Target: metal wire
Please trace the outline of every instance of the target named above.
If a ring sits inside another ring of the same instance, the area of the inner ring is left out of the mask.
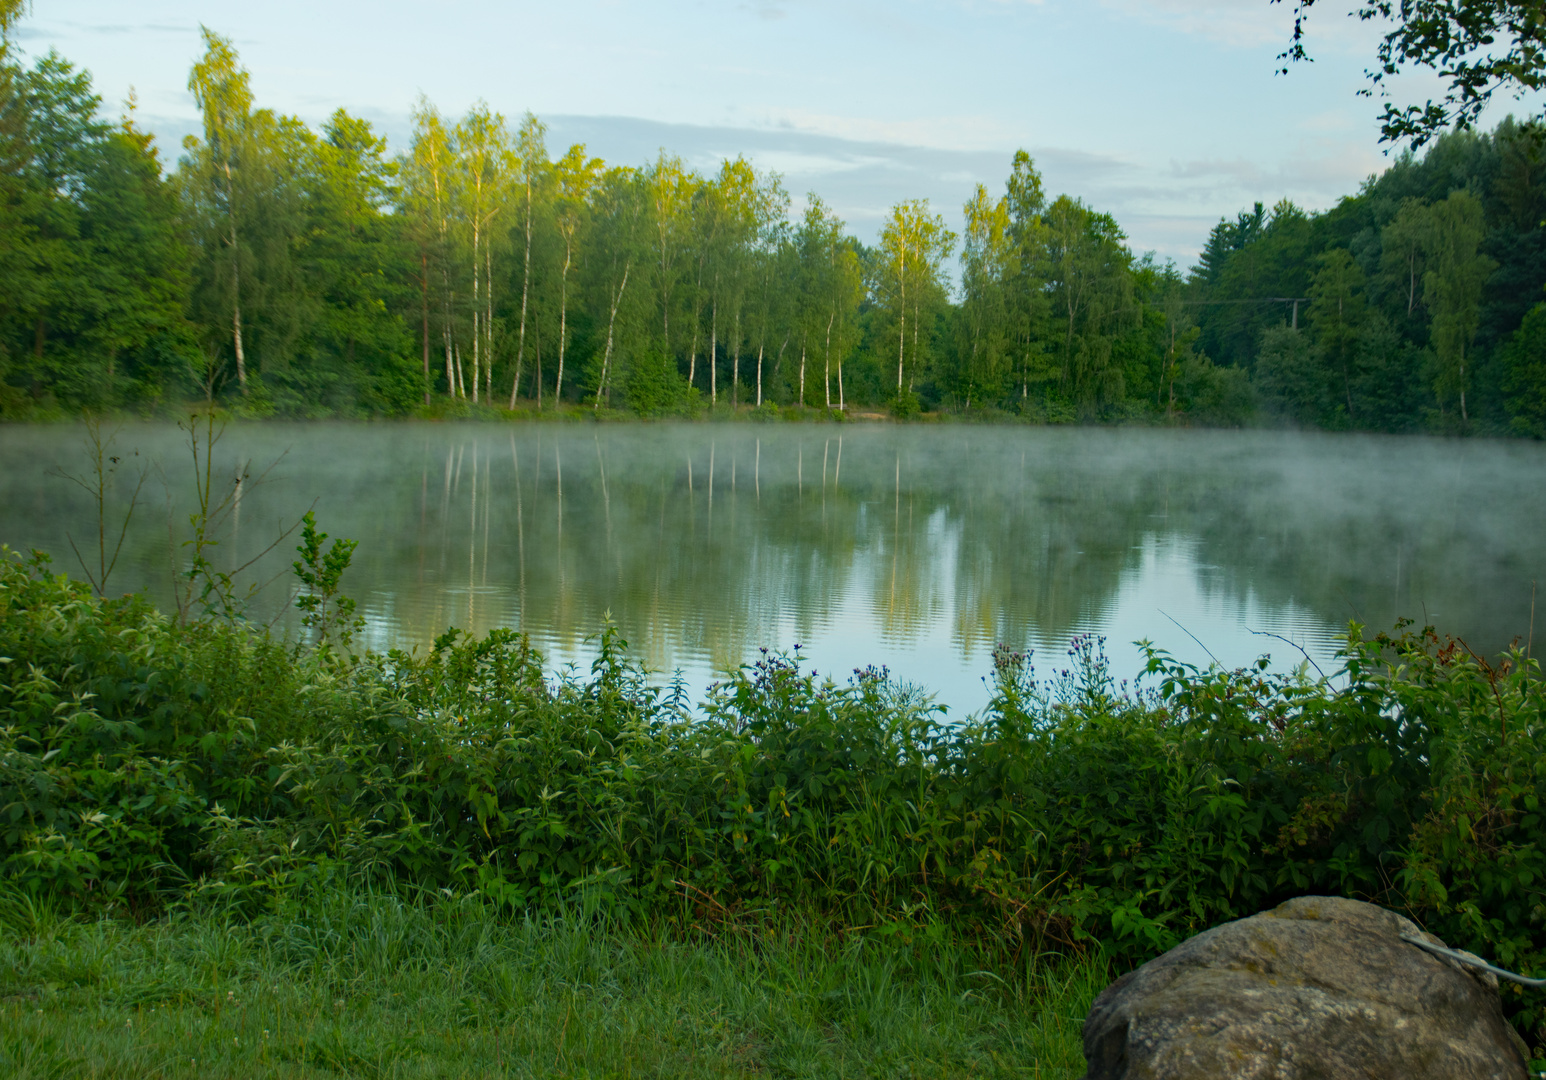
[[[1507,971],[1469,955],[1431,943],[1413,935],[1401,934],[1401,940],[1419,947],[1435,955],[1454,960],[1460,963],[1492,973],[1496,976],[1528,987],[1537,988],[1546,986],[1546,979],[1534,979]]]

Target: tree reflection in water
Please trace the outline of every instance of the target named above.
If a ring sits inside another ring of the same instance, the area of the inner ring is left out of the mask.
[[[361,541],[344,588],[359,600],[371,646],[421,645],[453,623],[479,633],[499,624],[525,628],[554,662],[588,659],[586,640],[609,614],[651,667],[681,667],[697,687],[765,645],[787,648],[798,642],[822,671],[885,663],[959,708],[979,705],[994,643],[1037,649],[1045,665],[1076,632],[1107,634],[1119,674],[1137,663],[1128,641],[1148,636],[1189,660],[1243,664],[1262,651],[1298,661],[1289,645],[1247,631],[1282,632],[1324,663],[1348,618],[1382,628],[1403,614],[1464,636],[1475,650],[1495,651],[1528,631],[1532,579],[1546,576],[1546,506],[1533,495],[1546,475],[1546,450],[1534,444],[1272,433],[883,425],[262,425],[235,425],[220,445],[229,460],[266,461],[288,450],[272,484],[244,494],[244,535],[316,504],[322,528]],[[51,551],[66,570],[64,531],[89,531],[91,507],[47,473],[80,457],[79,433],[65,427],[0,429],[7,543]],[[167,518],[187,520],[178,506],[137,519],[118,582],[160,596],[168,578]],[[117,440],[162,462],[176,503],[185,487],[176,429],[131,425]],[[259,604],[271,616],[286,605],[283,575]],[[277,553],[270,575],[289,564]]]

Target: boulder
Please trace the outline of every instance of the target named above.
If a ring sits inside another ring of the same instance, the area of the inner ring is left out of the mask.
[[[1495,977],[1399,940],[1404,932],[1443,945],[1398,914],[1370,904],[1334,897],[1301,897],[1263,913],[1205,931],[1113,983],[1096,1000],[1082,1028],[1088,1080],[1328,1080],[1346,1078],[1362,1080],[1525,1080],[1528,1065],[1524,1044],[1503,1018]]]

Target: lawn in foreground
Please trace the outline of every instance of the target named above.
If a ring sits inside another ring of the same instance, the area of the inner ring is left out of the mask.
[[[535,921],[499,917],[476,898],[425,904],[382,895],[343,892],[299,910],[247,920],[188,913],[145,924],[65,921],[25,904],[12,904],[0,940],[0,1074],[18,1080],[109,1077],[1080,1077],[1080,1025],[1107,974],[1096,962],[1051,964],[1016,979],[978,969],[963,947],[831,939],[817,932],[727,932],[683,942],[582,918]]]

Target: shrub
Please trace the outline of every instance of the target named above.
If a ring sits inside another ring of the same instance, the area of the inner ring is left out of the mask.
[[[1353,625],[1333,678],[1267,668],[1198,671],[1151,648],[1141,690],[1114,683],[1097,641],[1077,640],[1065,669],[1039,681],[1025,656],[997,651],[993,702],[982,714],[954,724],[928,699],[870,668],[838,683],[793,656],[768,653],[712,690],[699,710],[650,683],[611,628],[588,675],[549,675],[523,635],[502,629],[476,639],[448,630],[427,652],[352,655],[333,647],[284,644],[235,621],[171,622],[141,599],[95,600],[86,588],[12,555],[0,571],[0,865],[17,886],[76,905],[144,910],[200,896],[251,909],[329,879],[480,893],[511,910],[558,909],[578,898],[622,918],[666,919],[685,929],[791,911],[840,927],[911,940],[945,924],[1006,960],[1093,948],[1133,964],[1201,929],[1304,893],[1346,894],[1402,910],[1449,941],[1531,974],[1546,968],[1540,807],[1546,783],[1546,700],[1536,663],[1515,653],[1494,665],[1427,628],[1366,637]],[[1539,1031],[1544,997],[1508,986],[1506,1003],[1526,1030]]]

